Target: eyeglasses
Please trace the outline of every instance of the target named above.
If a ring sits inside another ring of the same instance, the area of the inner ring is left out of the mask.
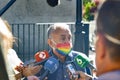
[[[106,39],[115,44],[116,44],[120,45],[120,40],[114,37],[113,37],[106,33],[103,34]],[[95,33],[96,36],[98,34],[96,33],[100,33],[96,31],[98,30],[95,30],[94,34]]]
[[[107,34],[104,34],[105,38],[111,42],[115,44],[116,44],[120,45],[120,40],[118,40],[118,39],[111,36]]]

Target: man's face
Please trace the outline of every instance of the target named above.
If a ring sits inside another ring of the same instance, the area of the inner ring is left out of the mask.
[[[52,48],[55,55],[62,60],[65,56],[64,56],[60,54],[56,51],[57,47],[57,44],[61,44],[70,43],[70,44],[72,48],[72,38],[71,31],[67,29],[57,29],[51,34],[51,38],[50,41],[51,39],[51,44],[49,44]]]
[[[53,44],[54,48],[56,48],[56,44],[63,43],[63,44],[66,43],[71,43],[72,46],[72,36],[70,31],[68,30],[61,29],[57,29],[54,33],[51,34],[52,38],[53,42],[54,40]],[[54,42],[55,42],[55,43],[54,44]]]

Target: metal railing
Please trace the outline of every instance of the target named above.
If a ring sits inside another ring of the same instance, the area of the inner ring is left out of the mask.
[[[49,50],[49,47],[47,43],[47,28],[52,24],[54,23],[24,23],[24,24],[22,23],[20,24],[11,24],[12,28],[12,32],[16,40],[16,41],[13,46],[13,47],[22,61],[24,62],[29,61],[32,59],[34,59],[34,55],[37,51],[42,50],[40,51],[45,50]],[[73,23],[68,23],[66,24],[70,25],[71,31],[73,35],[75,30],[75,24]],[[74,39],[74,35],[73,36],[73,41]]]

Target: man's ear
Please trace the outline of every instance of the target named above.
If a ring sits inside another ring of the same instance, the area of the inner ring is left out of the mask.
[[[52,43],[51,39],[47,39],[49,40],[47,41],[49,46],[52,47]]]
[[[105,40],[103,39],[105,39],[103,35],[102,34],[98,34],[98,41],[97,45],[98,49],[99,57],[102,59],[106,57],[106,51]]]

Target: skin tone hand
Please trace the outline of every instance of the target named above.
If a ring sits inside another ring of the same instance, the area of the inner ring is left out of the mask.
[[[40,71],[42,67],[41,65],[39,66],[40,65],[36,66],[29,66],[23,69],[23,75],[25,76],[29,76],[34,75]]]
[[[42,66],[43,65],[38,66],[40,65],[36,66],[17,66],[15,69],[21,73],[22,73],[23,76],[28,77],[26,76],[31,76],[37,73],[41,70]]]
[[[68,75],[69,73],[70,80],[78,80],[78,77],[75,73],[76,77],[73,76],[71,72],[67,69]]]
[[[24,64],[20,64],[20,65],[15,67],[15,70],[20,71],[18,72],[22,73],[24,68],[26,67],[22,65]]]
[[[80,75],[80,78],[76,80],[92,80],[92,76],[89,75],[81,71],[77,71],[76,74]]]

